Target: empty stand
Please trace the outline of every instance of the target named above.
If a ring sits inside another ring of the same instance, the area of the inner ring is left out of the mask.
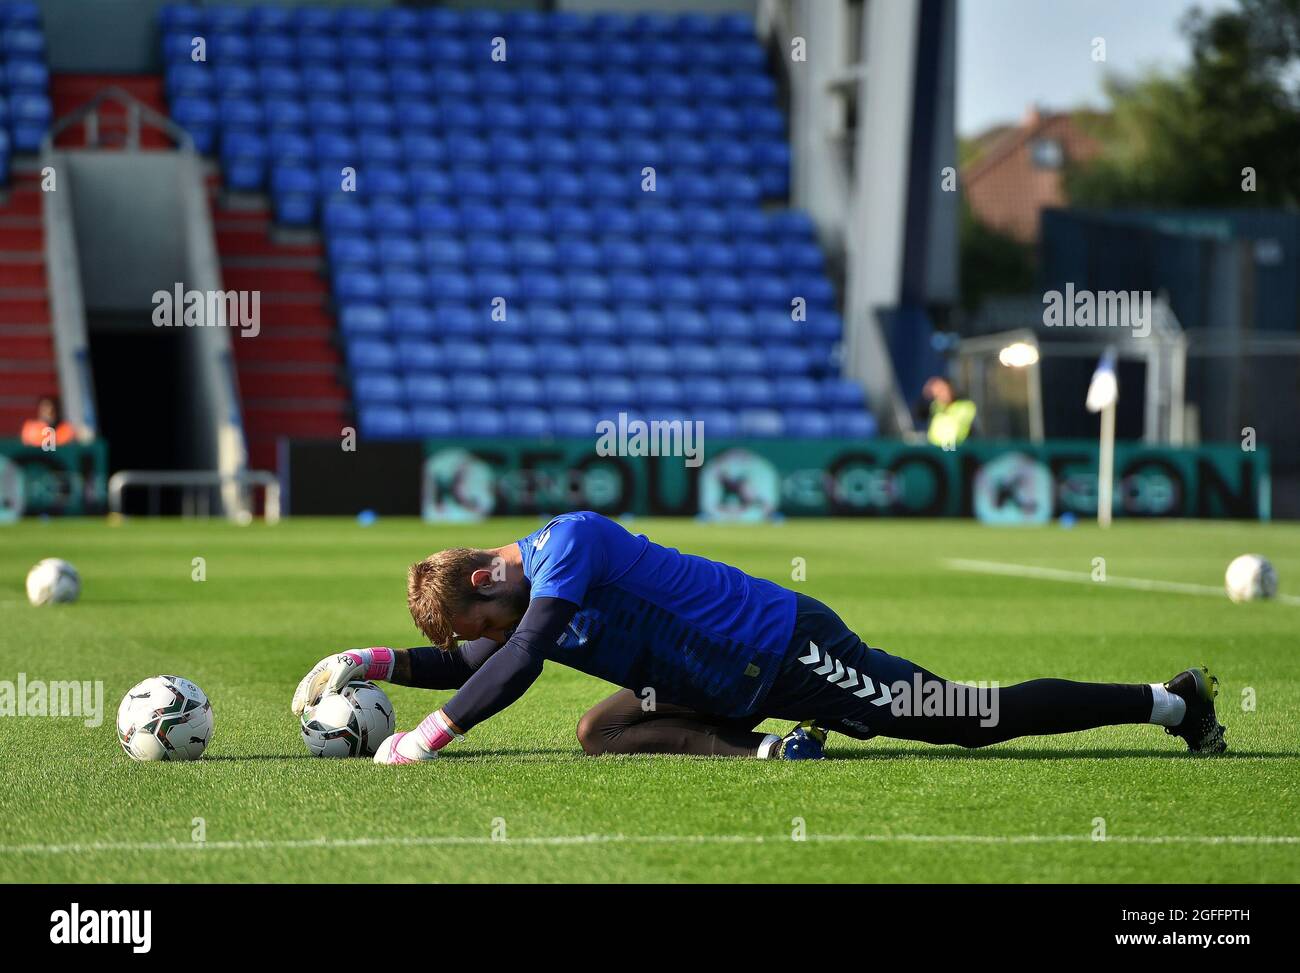
[[[856,383],[840,379],[835,352],[843,330],[812,224],[804,214],[778,207],[787,195],[789,154],[773,81],[748,17],[679,16],[388,9],[166,7],[161,21],[170,112],[220,164],[227,189],[269,195],[278,224],[320,227],[339,338],[362,433],[375,438],[469,435],[593,435],[596,418],[614,414],[701,418],[712,436],[869,436],[876,429]],[[319,343],[276,338],[237,341],[237,353],[280,362],[319,362]],[[207,61],[192,60],[196,35],[207,42]],[[263,277],[239,276],[251,288]]]

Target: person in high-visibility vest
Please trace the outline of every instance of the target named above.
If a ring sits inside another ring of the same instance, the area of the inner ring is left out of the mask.
[[[963,398],[958,398],[950,382],[944,377],[936,376],[927,380],[922,393],[923,403],[929,401],[927,438],[930,443],[948,449],[954,448],[967,439],[971,432],[976,415],[976,407],[973,401]]]
[[[20,432],[23,445],[45,448],[47,443],[51,440],[56,447],[64,445],[72,441],[76,435],[73,425],[62,418],[60,405],[56,399],[50,396],[43,396],[38,403],[36,417],[25,421]]]

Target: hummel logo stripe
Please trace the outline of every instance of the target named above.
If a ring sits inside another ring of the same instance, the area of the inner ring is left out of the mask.
[[[854,691],[853,695],[858,698],[869,698],[873,705],[884,706],[891,702],[891,695],[889,689],[883,682],[878,685],[867,675],[845,665],[839,660],[821,650],[817,644],[810,641],[807,654],[797,657],[799,662],[810,667],[816,666],[812,672],[826,677],[828,682],[846,691]],[[861,680],[861,689],[857,688]]]
[[[809,655],[797,657],[799,662],[806,664],[814,664],[820,661],[820,651],[818,646],[814,643],[810,641],[809,646]]]

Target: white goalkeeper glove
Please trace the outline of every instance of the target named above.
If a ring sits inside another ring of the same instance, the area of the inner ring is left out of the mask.
[[[349,650],[323,659],[315,665],[299,683],[293,697],[291,707],[294,714],[300,717],[307,707],[315,705],[321,696],[327,693],[340,691],[355,679],[384,680],[391,678],[395,659],[393,649],[382,647]]]

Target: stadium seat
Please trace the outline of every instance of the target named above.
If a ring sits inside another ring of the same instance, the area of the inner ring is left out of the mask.
[[[790,153],[774,81],[748,15],[553,12],[274,5],[194,7],[170,4],[159,15],[165,88],[173,116],[205,154],[216,154],[228,189],[268,193],[277,223],[321,228],[345,359],[363,431],[385,438],[458,435],[591,436],[593,407],[633,412],[651,408],[701,411],[726,435],[864,436],[875,431],[858,384],[838,379],[834,350],[844,330],[812,222],[806,214],[774,206],[788,193]],[[50,114],[39,16],[0,28],[8,132],[16,152],[38,146]],[[508,36],[511,69],[484,63],[481,55],[494,36]],[[192,62],[192,39],[202,30],[210,40],[213,64]],[[419,380],[424,368],[454,372],[457,382]],[[802,298],[807,320],[791,317],[794,298]],[[355,193],[344,192],[344,170],[355,174]],[[654,192],[643,182],[646,165],[655,168]]]

